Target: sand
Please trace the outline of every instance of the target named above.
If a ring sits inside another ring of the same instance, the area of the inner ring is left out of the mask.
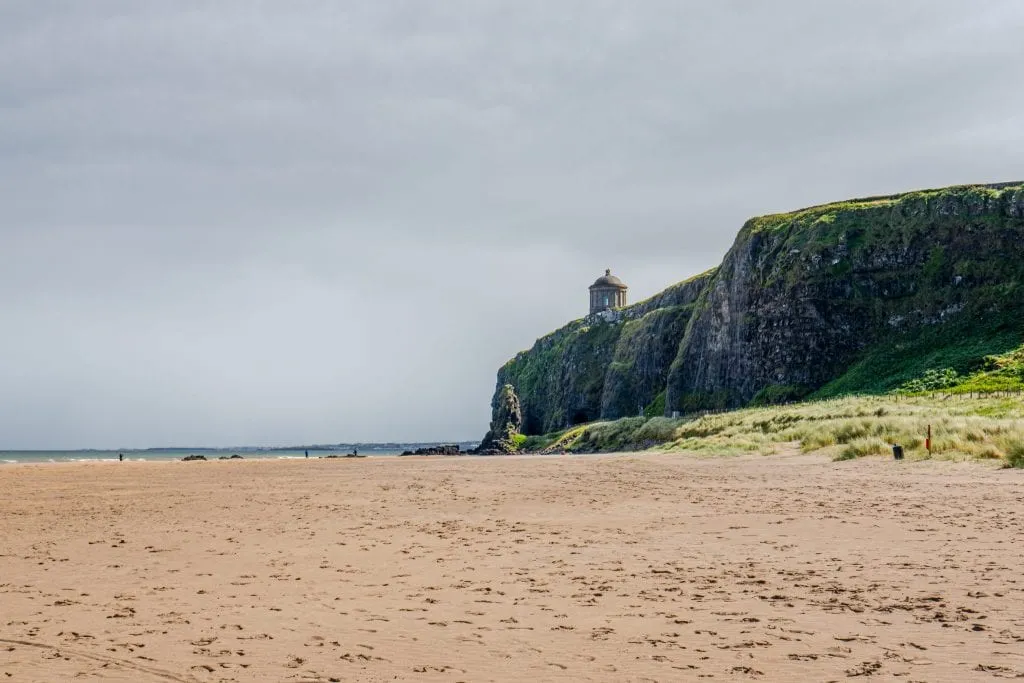
[[[1024,473],[971,464],[894,462],[877,458],[841,463],[788,451],[779,455],[719,458],[656,454],[570,457],[455,458],[13,465],[0,468],[0,681],[110,680],[115,681],[688,681],[693,680],[838,681],[867,676],[905,681],[977,681],[1024,676]]]

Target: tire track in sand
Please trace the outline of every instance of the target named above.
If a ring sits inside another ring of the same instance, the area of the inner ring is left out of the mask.
[[[15,645],[19,645],[58,652],[102,663],[114,665],[144,673],[159,679],[181,683],[198,683],[198,679],[191,677],[182,677],[172,672],[138,664],[132,661],[84,652],[59,646],[54,646],[49,644],[29,641],[0,638],[0,643]]]

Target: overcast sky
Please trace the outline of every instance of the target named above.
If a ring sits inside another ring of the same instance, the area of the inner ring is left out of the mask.
[[[867,194],[1024,177],[1024,3],[1017,0],[659,1],[541,0],[350,1],[3,0],[0,14],[0,449],[477,439],[486,431],[496,369],[537,337],[586,312],[589,283],[611,266],[637,300],[718,263],[746,217]]]

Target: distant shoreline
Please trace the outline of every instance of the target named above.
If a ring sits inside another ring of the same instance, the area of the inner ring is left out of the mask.
[[[354,458],[345,458],[344,453],[332,459],[321,455],[311,455],[308,459],[303,456],[293,457],[259,457],[232,459],[209,458],[205,461],[187,462],[179,458],[127,458],[122,462],[116,458],[87,458],[72,460],[51,461],[29,460],[17,461],[0,458],[0,469],[34,466],[49,467],[108,466],[179,464],[183,466],[201,467],[204,463],[223,463],[236,466],[242,463],[287,463],[295,461],[344,461],[351,460],[368,461],[400,461],[488,459],[498,460],[519,459],[533,459],[597,457],[624,457],[640,455],[658,455],[657,450],[648,452],[572,453],[553,454],[549,453],[522,453],[503,455],[487,455],[468,453],[457,455],[402,455],[398,453],[379,454],[368,454],[364,457]]]
[[[342,456],[356,452],[360,455],[376,457],[398,455],[407,450],[451,444],[458,444],[464,451],[476,446],[476,442],[420,442],[398,443],[387,442],[372,444],[341,444],[331,447],[325,445],[305,447],[238,447],[214,448],[186,447],[131,449],[88,449],[66,450],[55,449],[29,450],[0,450],[0,465],[31,463],[120,462],[122,454],[124,461],[178,461],[190,455],[203,455],[208,461],[236,455],[248,460],[278,460],[315,458],[333,455]]]

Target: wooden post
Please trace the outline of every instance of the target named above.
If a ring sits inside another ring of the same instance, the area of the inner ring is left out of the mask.
[[[932,453],[932,431],[931,426],[929,423],[927,430],[926,448],[928,451],[930,457]]]

